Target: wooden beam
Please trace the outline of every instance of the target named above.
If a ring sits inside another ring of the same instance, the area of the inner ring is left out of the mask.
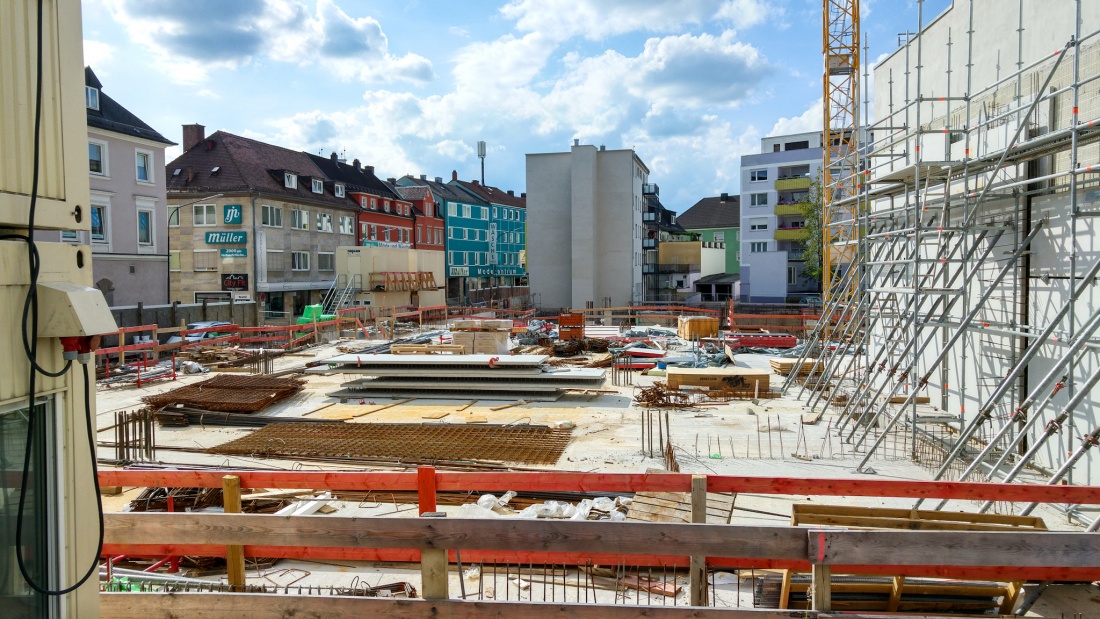
[[[245,564],[243,546],[239,544],[231,544],[226,546],[227,580],[233,591],[243,591],[246,583],[245,574]],[[223,509],[226,514],[239,514],[241,510],[241,490],[239,477],[232,475],[225,475],[223,479]]]
[[[742,608],[711,608],[563,603],[395,599],[333,596],[294,596],[269,594],[157,593],[102,593],[99,597],[102,616],[117,619],[149,619],[153,617],[202,617],[206,619],[284,619],[288,617],[324,617],[328,619],[359,619],[363,617],[377,617],[387,619],[499,619],[504,616],[513,619],[634,619],[641,616],[651,619],[792,619],[825,619],[826,615],[810,611],[761,610]],[[866,619],[865,615],[845,614],[844,619]],[[906,615],[894,615],[895,619],[905,619]]]
[[[707,606],[707,598],[706,556],[702,554],[691,554],[690,559],[689,581],[690,587],[690,605],[695,606]],[[705,524],[707,516],[707,479],[705,475],[693,475],[692,479],[691,500],[691,523],[696,524]]]
[[[825,564],[813,564],[812,571],[811,608],[814,610],[825,612],[831,611],[831,579],[830,566]]]
[[[106,519],[105,544],[135,544],[152,540],[165,545],[210,544],[267,545],[309,547],[519,550],[570,552],[588,552],[597,547],[603,553],[640,554],[663,554],[674,548],[684,555],[806,560],[806,531],[788,527],[747,527],[726,525],[577,521],[557,521],[377,518],[364,518],[186,513],[115,513]]]
[[[814,564],[889,563],[900,566],[936,564],[964,566],[1031,566],[1088,568],[1097,566],[1097,558],[1100,554],[1100,537],[1087,533],[1039,532],[1018,531],[1006,532],[893,531],[809,531],[809,558]]]

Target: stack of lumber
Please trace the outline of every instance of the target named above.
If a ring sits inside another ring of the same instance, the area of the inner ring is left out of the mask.
[[[744,389],[765,392],[769,391],[771,371],[763,369],[736,367],[690,368],[669,367],[667,371],[667,383],[670,388],[677,389],[685,386],[698,387],[704,387],[710,389]]]
[[[678,316],[678,324],[677,333],[679,337],[689,341],[702,338],[717,337],[719,329],[719,319],[716,317],[702,316]]]
[[[512,320],[481,319],[483,320],[456,320],[451,327],[453,344],[463,346],[466,354],[509,354],[510,336],[513,324]]]
[[[193,361],[205,365],[210,365],[224,363],[229,363],[245,359],[252,356],[252,352],[247,352],[237,348],[201,346],[197,346],[176,353],[176,360]]]
[[[395,344],[390,347],[390,353],[399,355],[406,354],[465,354],[468,352],[465,346],[460,344]]]
[[[769,363],[772,371],[780,375],[787,376],[792,372],[797,364],[797,359],[791,358],[770,358]],[[811,372],[819,374],[824,371],[825,367],[823,363],[819,361],[804,360],[799,370],[797,376],[808,376]]]

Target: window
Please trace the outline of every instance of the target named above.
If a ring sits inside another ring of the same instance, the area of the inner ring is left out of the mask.
[[[457,205],[453,203],[449,203],[447,206],[447,217],[458,217],[458,210]]]
[[[368,202],[366,197],[361,195],[360,200],[360,204],[362,208],[366,209],[368,206]]]
[[[215,213],[215,205],[211,204],[204,205],[197,204],[193,206],[193,225],[197,227],[209,226],[213,226],[217,225],[217,219]]]
[[[169,252],[169,270],[177,272],[181,270],[181,265],[180,258],[181,252],[178,250],[174,250]]]
[[[217,271],[218,267],[217,261],[218,259],[218,250],[214,249],[212,250],[194,250],[193,255],[194,271]]]
[[[492,207],[492,215],[491,215],[495,220],[498,216],[498,210],[496,206]],[[507,219],[507,211],[504,212],[505,219]]]
[[[286,188],[297,189],[297,174],[289,172],[284,172],[284,185]]]
[[[422,241],[422,230],[421,228],[417,228],[416,233],[416,241],[419,245]]]
[[[768,180],[767,169],[760,169],[756,170],[750,170],[750,181],[755,182],[764,181]]]
[[[370,209],[373,210],[377,210],[377,202],[376,198],[371,197],[373,198],[370,198]]]
[[[768,242],[751,242],[750,245],[750,253],[763,253],[768,251]]]
[[[327,213],[317,213],[316,218],[316,227],[317,231],[332,233],[333,228],[332,223],[332,215]]]
[[[767,230],[769,227],[768,222],[768,218],[764,217],[755,217],[749,219],[750,226],[750,230],[758,231]]]
[[[472,208],[471,205],[462,205],[463,207],[463,217],[467,218],[471,218],[471,212]]]
[[[135,150],[135,171],[136,175],[135,177],[138,182],[149,183],[154,183],[153,172],[153,162],[154,160],[152,151]]]
[[[441,244],[443,243],[442,234],[442,230],[437,228],[436,233],[436,239],[435,243],[437,244]]]
[[[383,208],[384,212],[389,213],[390,211],[390,202],[387,200],[383,202]]]
[[[99,90],[90,86],[85,86],[86,96],[86,109],[98,110],[100,109],[99,96]]]
[[[108,176],[108,171],[107,152],[108,148],[106,142],[96,141],[89,140],[89,170],[91,174],[103,176]]]
[[[754,193],[750,195],[750,205],[755,207],[758,206],[768,206],[768,193]]]
[[[280,273],[285,271],[284,255],[284,251],[280,250],[269,250],[267,253],[267,270],[269,273],[274,272]]]
[[[282,228],[283,226],[283,212],[282,207],[269,205],[262,205],[262,210],[261,221],[263,226],[269,227]]]
[[[137,236],[139,245],[153,245],[153,212],[150,210],[137,210]]]
[[[339,223],[339,230],[341,234],[349,235],[354,234],[354,218],[350,216],[340,216]]]
[[[713,235],[713,241],[716,242],[724,242],[725,240],[724,235],[724,231],[720,232],[714,232]]]
[[[318,271],[334,271],[334,258],[335,254],[330,252],[318,252]]]
[[[785,143],[784,148],[785,151],[800,150],[809,148],[809,141],[798,141],[792,142]]]
[[[307,210],[296,209],[292,209],[291,228],[302,230],[309,230],[309,214]]]
[[[373,225],[369,226],[370,231],[369,238],[372,240],[377,240],[377,226]]]
[[[108,228],[108,221],[107,206],[98,205],[100,206],[93,205],[91,209],[91,237],[93,243],[109,243]]]
[[[180,210],[181,206],[169,206],[168,225],[170,227],[179,227]]]
[[[787,284],[792,285],[796,283],[796,268],[793,266],[788,266],[787,273]]]
[[[343,184],[337,183],[334,186],[334,193],[336,197],[341,198],[345,198],[345,187]]]
[[[312,193],[322,194],[324,190],[323,181],[319,179],[312,179]]]
[[[291,267],[292,271],[310,271],[310,255],[308,251],[293,251],[291,254]]]

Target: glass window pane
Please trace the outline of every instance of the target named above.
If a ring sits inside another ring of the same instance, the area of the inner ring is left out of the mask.
[[[138,242],[141,244],[152,244],[151,231],[151,213],[147,211],[138,211]]]

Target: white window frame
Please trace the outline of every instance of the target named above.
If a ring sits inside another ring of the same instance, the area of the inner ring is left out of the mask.
[[[170,272],[178,272],[182,271],[181,264],[181,250],[170,250],[169,253],[168,267]],[[174,264],[175,268],[172,268]]]
[[[447,203],[447,217],[458,217],[458,205],[454,203]]]
[[[765,191],[760,193],[750,193],[750,207],[761,207],[769,205],[769,194]]]
[[[100,110],[100,93],[98,88],[85,85],[86,105],[86,109]]]
[[[750,242],[750,253],[767,253],[769,250],[769,243],[766,241],[756,241],[754,242]]]
[[[717,231],[713,233],[713,242],[725,242],[724,231]]]
[[[100,148],[100,155],[101,171],[98,172],[92,171],[89,166],[89,174],[98,177],[108,179],[110,178],[109,161],[109,150],[107,141],[98,139],[88,138],[89,147],[94,144]],[[89,161],[91,161],[90,152],[89,153]]]
[[[291,224],[291,229],[308,231],[310,228],[310,224],[309,211],[305,209],[292,208]]]
[[[792,285],[796,284],[797,276],[796,267],[789,265],[787,271],[787,284]]]
[[[466,205],[462,205],[463,209],[463,217],[467,218],[471,218],[472,209],[472,205],[464,204]]]
[[[135,176],[136,182],[150,185],[155,184],[155,159],[153,151],[139,148],[135,148]],[[147,178],[143,179],[139,176],[140,169],[139,160],[144,156],[147,162],[146,170]]]
[[[331,272],[335,270],[335,252],[318,252],[317,270],[320,272]],[[323,263],[322,257],[328,257],[330,263],[326,269]]]
[[[295,189],[297,188],[297,174],[290,172],[284,172],[284,185],[286,188]]]
[[[323,180],[319,179],[311,179],[311,188],[313,193],[318,194],[324,194],[324,184]]]
[[[152,248],[155,244],[155,213],[153,209],[146,207],[136,208],[137,216],[135,222],[138,246],[144,248]],[[142,214],[148,215],[148,232],[149,240],[143,243],[141,239],[141,220]]]
[[[173,205],[168,205],[168,216],[167,227],[172,228],[179,227],[180,223],[180,211],[183,206]]]
[[[104,245],[109,246],[111,241],[110,214],[110,205],[101,203],[93,203],[90,208],[93,209],[101,209],[100,219],[102,231],[101,238],[97,239],[94,231],[90,232],[90,238],[93,245]]]
[[[419,244],[423,241],[421,239],[422,235],[422,229],[418,227],[416,230],[416,243]]]
[[[769,222],[767,217],[753,217],[749,219],[749,227],[750,231],[764,231],[769,230]]]
[[[291,270],[294,272],[310,272],[310,252],[307,250],[295,250],[291,252]],[[301,263],[302,261],[303,256],[305,263],[303,268]]]
[[[334,195],[339,198],[345,198],[345,186],[341,183],[334,183]]]
[[[355,221],[354,217],[341,215],[339,221],[339,230],[341,234],[350,235],[355,235]]]
[[[318,232],[333,233],[333,226],[332,215],[329,213],[318,212],[316,215],[316,228]]]
[[[768,180],[768,168],[758,169],[750,170],[750,182],[760,182]]]
[[[264,204],[261,208],[261,225],[264,227],[279,228],[283,228],[283,207],[274,205]]]
[[[215,204],[192,204],[193,218],[193,227],[214,227],[218,224],[218,220]],[[199,209],[203,209],[203,215],[202,220],[205,222],[209,219],[210,223],[199,223]]]
[[[217,257],[219,250],[217,249],[195,249],[193,252],[193,259],[192,270],[195,272],[216,272],[219,270]],[[214,256],[213,267],[198,268],[198,261],[197,256],[200,254],[206,255],[210,255]]]

